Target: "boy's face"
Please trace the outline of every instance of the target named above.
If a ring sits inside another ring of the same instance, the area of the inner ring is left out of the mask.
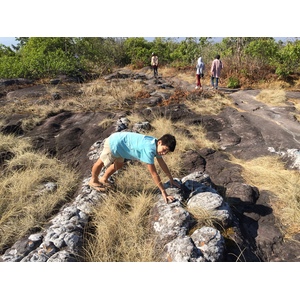
[[[157,154],[160,156],[167,154],[169,152],[169,148],[167,146],[163,145],[161,141],[158,141],[157,146]]]

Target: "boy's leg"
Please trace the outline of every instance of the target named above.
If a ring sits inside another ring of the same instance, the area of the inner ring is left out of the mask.
[[[216,86],[215,86],[217,90],[218,86],[218,83],[219,79],[220,78],[216,77]]]
[[[93,166],[92,169],[92,175],[90,180],[88,184],[92,189],[94,189],[99,192],[105,192],[106,190],[106,188],[99,182],[98,177],[104,165],[103,161],[99,158]]]
[[[100,182],[105,183],[109,183],[108,178],[112,175],[118,170],[123,167],[124,163],[124,161],[122,160],[117,160],[119,159],[115,160],[113,164],[112,164],[108,167],[103,175],[100,179]]]
[[[99,158],[95,163],[92,168],[91,175],[90,185],[91,184],[99,184],[99,182],[98,177],[104,165],[103,161]]]

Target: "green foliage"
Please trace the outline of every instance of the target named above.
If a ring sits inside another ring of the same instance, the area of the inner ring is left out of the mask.
[[[19,50],[28,42],[29,38],[30,37],[17,37],[14,39],[18,42],[16,46],[12,45],[13,49],[17,51]]]
[[[151,59],[151,44],[148,42],[143,38],[137,37],[139,38],[127,38],[124,42],[124,46],[125,52],[129,60],[132,65],[138,67],[142,67],[148,65],[150,65]]]
[[[24,66],[23,65],[21,62],[21,60],[16,56],[3,56],[1,57],[0,58],[0,78],[11,78],[26,77],[23,71]]]
[[[80,61],[77,60],[74,54],[74,43],[72,38],[39,38],[29,38],[22,48],[13,56],[2,56],[0,59],[0,76],[3,78],[17,77],[32,78],[40,78],[49,76],[53,76],[61,74],[75,75],[80,67],[81,69]]]
[[[153,52],[157,54],[159,58],[159,65],[163,65],[168,63],[170,61],[171,47],[170,48],[171,43],[168,43],[168,40],[164,38],[158,37],[156,37],[150,44],[151,48],[151,52]],[[150,59],[148,56],[148,60],[150,61]]]
[[[138,68],[150,65],[151,53],[154,52],[158,54],[160,66],[168,65],[178,67],[194,67],[199,56],[203,58],[207,71],[216,54],[220,54],[221,58],[225,65],[223,76],[229,78],[229,86],[235,86],[239,85],[235,78],[239,74],[251,80],[259,80],[272,70],[279,76],[283,77],[299,72],[300,47],[299,40],[285,42],[280,41],[276,42],[274,38],[266,37],[231,37],[223,38],[220,42],[216,42],[207,37],[188,37],[184,39],[156,37],[153,41],[148,41],[142,37],[119,38],[89,37],[79,37],[75,38],[69,37],[20,37],[15,39],[19,43],[13,49],[0,44],[0,78],[22,77],[27,78],[44,78],[62,74],[71,75],[79,75],[91,73],[101,75],[111,71],[115,67],[122,67],[128,65]]]
[[[171,60],[174,61],[181,61],[183,64],[188,65],[193,65],[195,60],[199,55],[198,46],[196,38],[186,38],[185,40],[181,41],[176,49],[174,49],[174,52],[170,54]]]
[[[273,38],[261,38],[253,40],[246,46],[245,50],[245,54],[259,59],[262,63],[269,63],[276,59],[278,53],[279,47],[279,46],[275,41]]]
[[[19,43],[15,48],[17,52],[13,52],[10,48],[5,49],[4,55],[0,55],[0,78],[18,77],[33,78],[40,78],[54,76],[62,74],[71,75],[77,75],[81,72],[95,72],[102,73],[111,70],[116,64],[120,65],[124,65],[129,62],[123,48],[123,43],[122,39],[106,38],[86,38],[36,37],[31,38],[16,38]],[[9,57],[8,50],[11,51],[13,58]]]
[[[15,54],[10,47],[8,47],[2,44],[0,44],[0,57],[7,56],[13,56]]]
[[[276,74],[282,77],[285,77],[293,73],[297,73],[299,72],[300,62],[300,41],[296,40],[295,42],[288,42],[285,46],[280,49],[276,57],[276,60],[272,61],[272,63],[276,68]]]
[[[93,65],[101,66],[102,70],[108,70],[116,65],[120,66],[128,64],[130,62],[125,52],[124,47],[124,38],[110,38],[90,37],[88,38],[78,38],[74,39],[76,45],[75,48],[75,55],[80,58],[81,63],[88,69],[93,69]]]
[[[238,78],[234,77],[230,77],[229,76],[228,81],[227,87],[230,88],[238,88],[240,87],[240,83]]]

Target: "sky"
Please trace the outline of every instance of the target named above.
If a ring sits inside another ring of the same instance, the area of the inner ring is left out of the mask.
[[[299,36],[298,11],[289,7],[289,2],[294,6],[292,0],[286,0],[284,5],[270,4],[266,1],[254,0],[249,4],[235,0],[216,0],[204,3],[188,0],[178,5],[165,1],[152,0],[150,5],[142,6],[138,0],[130,0],[124,1],[116,0],[98,4],[102,7],[97,7],[96,1],[86,0],[83,6],[81,2],[74,0],[71,5],[68,1],[54,0],[47,7],[47,14],[44,8],[40,6],[38,0],[30,0],[24,1],[16,0],[12,2],[1,4],[1,11],[6,13],[1,13],[0,24],[0,44],[9,45],[13,42],[12,37],[51,36],[79,36],[86,37],[91,36],[114,37],[202,37],[244,37],[249,36],[258,37],[262,36],[281,37],[294,37]],[[151,7],[155,7],[154,12]]]
[[[0,37],[0,44],[2,44],[6,46],[11,46],[12,44],[15,45],[16,43],[15,38],[13,37]]]
[[[13,43],[14,37],[57,36],[91,37],[95,36],[108,37],[214,37],[299,37],[298,13],[293,0],[285,0],[284,3],[254,0],[250,3],[236,0],[217,0],[204,2],[187,0],[179,3],[169,1],[153,0],[142,5],[140,0],[125,0],[103,1],[85,0],[84,2],[76,0],[72,1],[53,0],[44,5],[40,5],[40,0],[17,0],[1,2],[0,35],[0,43],[9,46]],[[24,264],[7,264],[1,265],[5,279],[14,278],[5,285],[1,276],[1,293],[14,291],[15,295],[20,291],[20,297],[25,298],[24,290],[32,285],[34,277],[35,289],[39,286],[44,287],[54,280],[63,285],[60,294],[62,298],[65,290],[67,298],[79,299],[88,295],[93,299],[92,293],[108,293],[116,298],[123,298],[127,291],[131,300],[140,299],[140,294],[135,294],[131,288],[134,284],[136,290],[140,287],[142,291],[142,296],[148,299],[152,297],[179,299],[178,297],[195,297],[195,292],[199,293],[199,287],[204,295],[207,290],[212,290],[214,299],[219,295],[224,300],[232,298],[232,293],[257,297],[257,290],[262,298],[267,297],[268,299],[286,297],[286,291],[296,295],[298,286],[296,273],[296,264],[250,263],[215,263],[209,264],[193,263],[188,265],[184,263],[173,263],[165,264],[155,263],[141,264],[137,263],[107,264],[103,263],[57,264],[41,264],[32,265]],[[76,288],[75,282],[80,282],[80,289]],[[8,283],[18,286],[17,290]],[[31,299],[33,294],[27,293]]]

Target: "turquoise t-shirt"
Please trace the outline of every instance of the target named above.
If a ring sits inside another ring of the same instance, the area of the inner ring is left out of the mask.
[[[130,132],[117,132],[112,134],[109,138],[109,143],[111,151],[113,156],[133,160],[138,160],[145,163],[150,164],[154,164],[154,157],[162,157],[157,155],[156,150],[156,141],[157,141],[154,137],[143,135],[138,133]]]

